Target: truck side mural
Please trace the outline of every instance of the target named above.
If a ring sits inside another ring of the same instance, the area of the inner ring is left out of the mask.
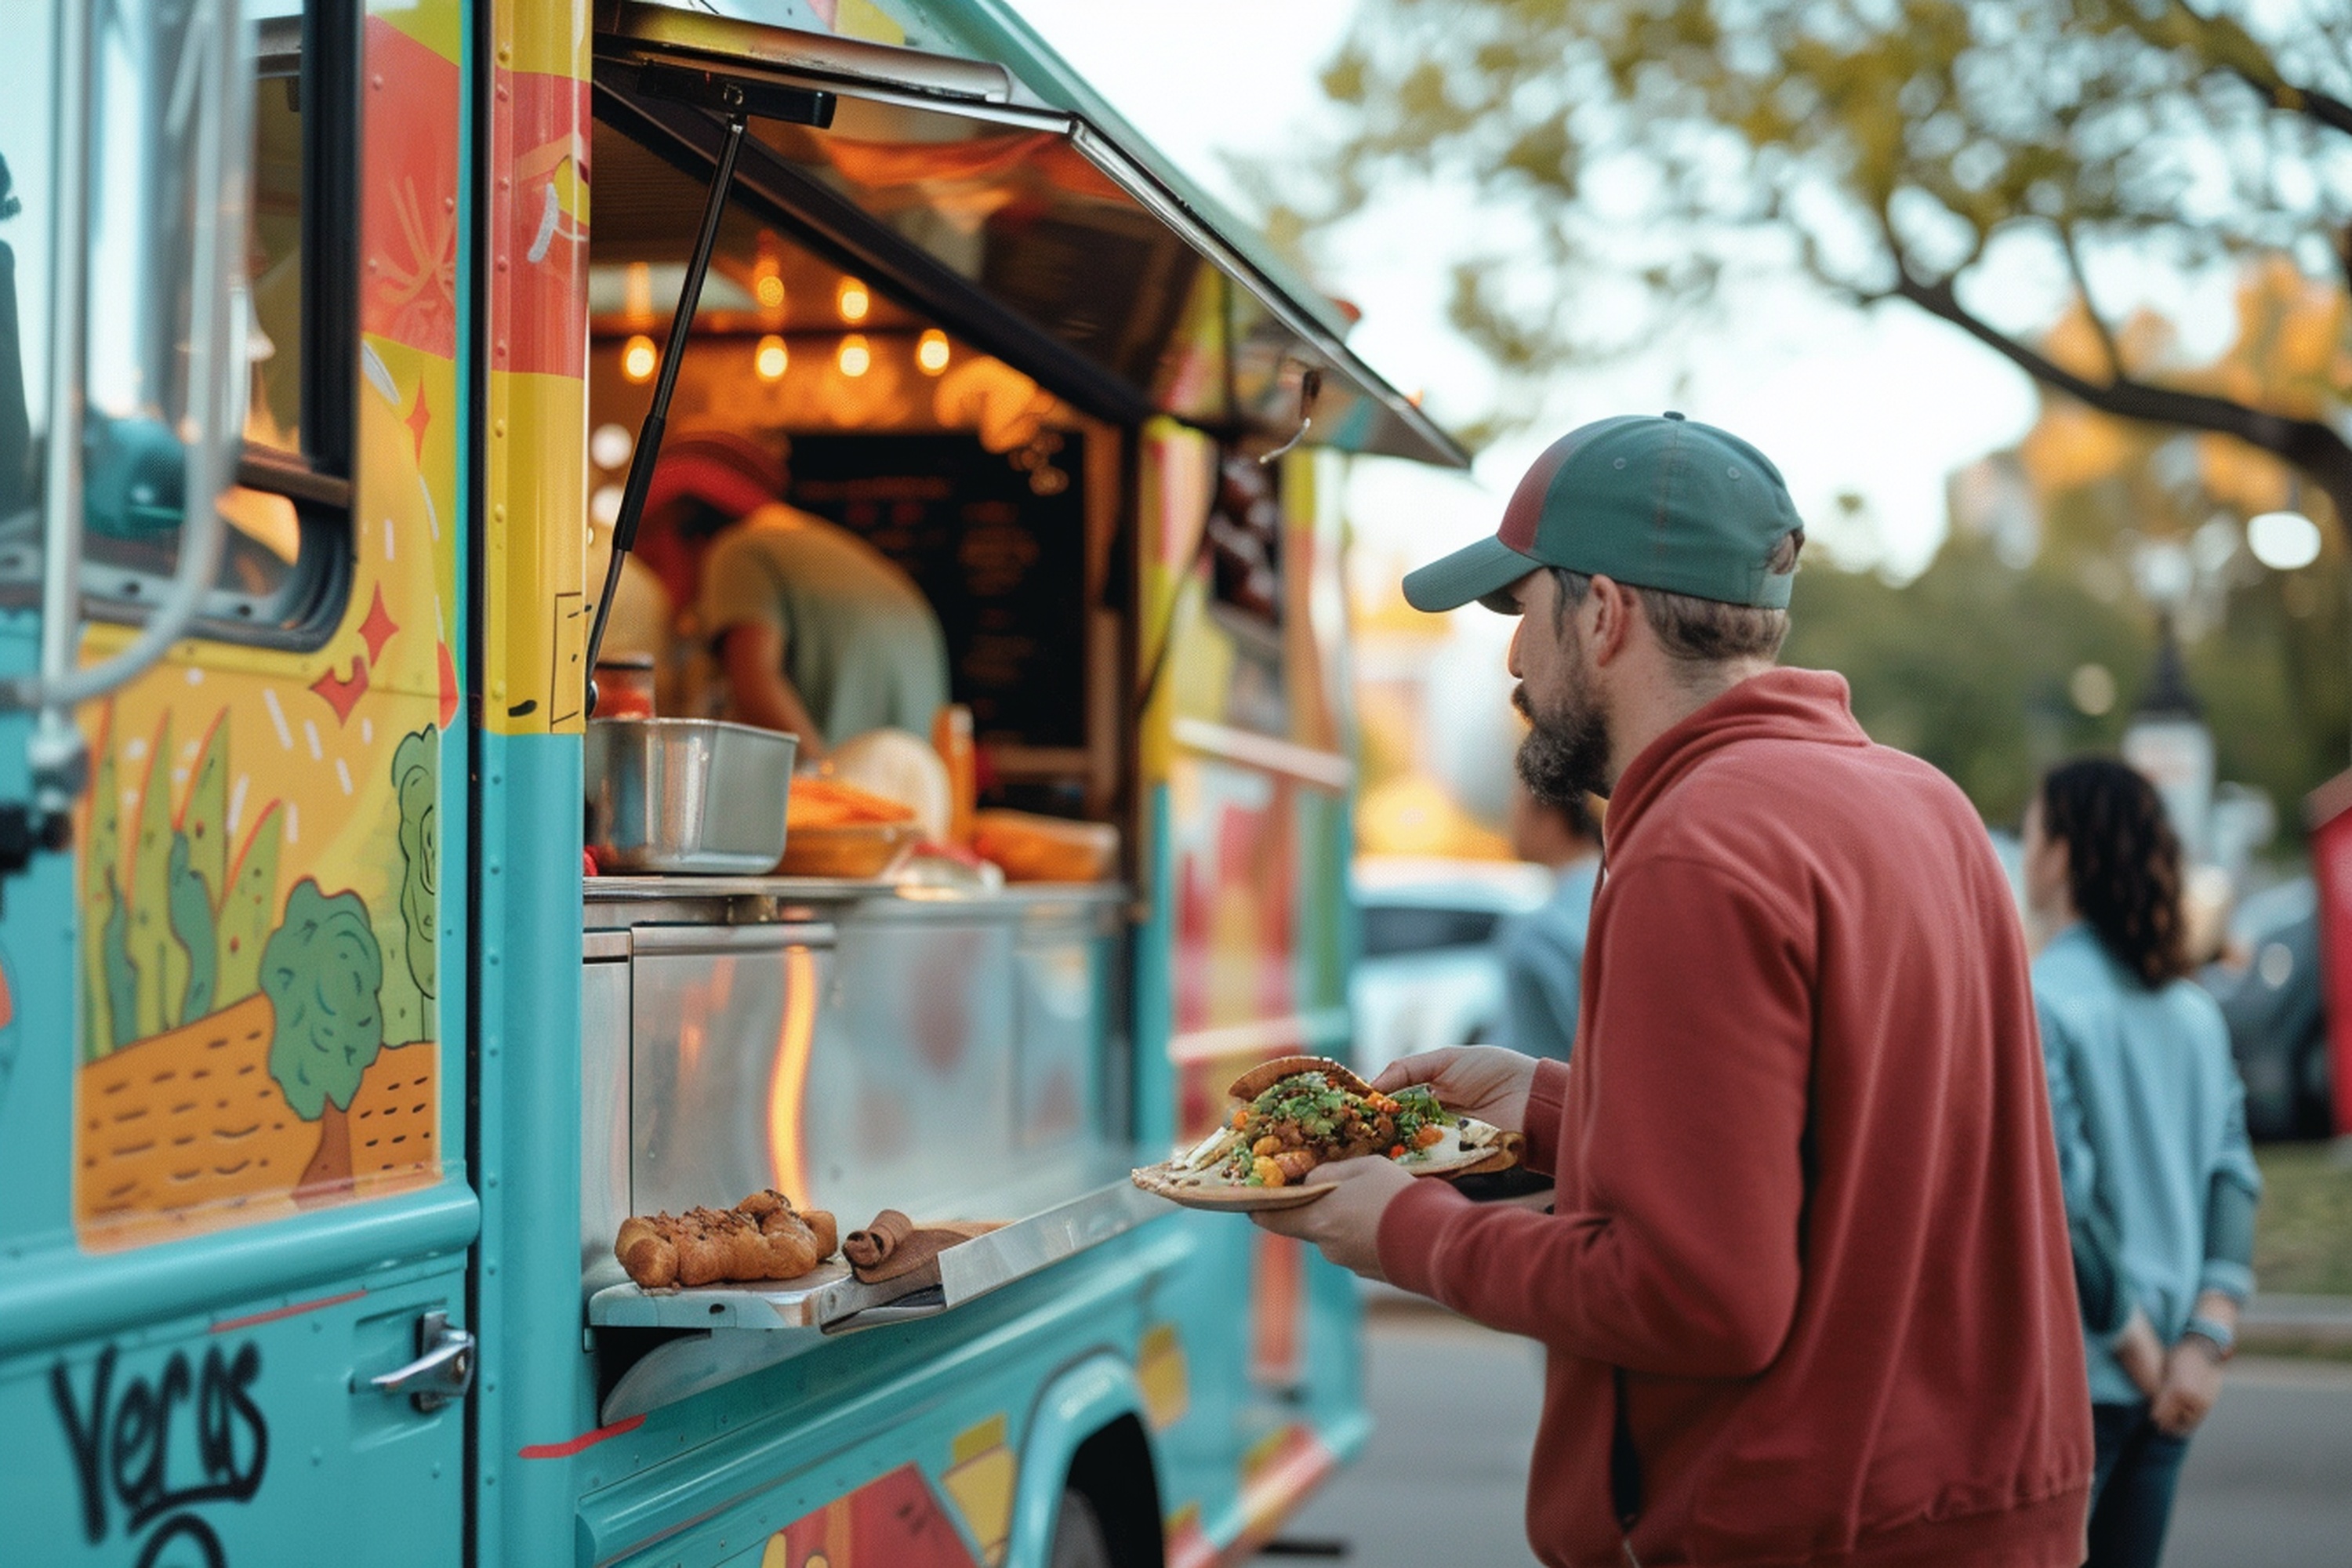
[[[116,1248],[429,1184],[440,1174],[438,808],[441,741],[458,712],[455,375],[456,44],[375,17],[364,24],[371,89],[364,117],[363,286],[348,595],[331,635],[306,653],[207,643],[80,716],[91,745],[93,783],[78,825],[81,1020],[73,1159],[75,1229],[85,1247]],[[285,500],[240,490],[228,510],[244,533],[290,561],[311,543]],[[90,633],[91,653],[108,653],[123,634],[111,626]],[[396,18],[431,35],[434,13]]]

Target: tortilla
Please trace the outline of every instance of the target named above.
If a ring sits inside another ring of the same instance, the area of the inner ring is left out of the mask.
[[[1133,1171],[1131,1180],[1137,1187],[1188,1207],[1234,1212],[1255,1212],[1296,1207],[1314,1201],[1334,1184],[1316,1181],[1311,1170],[1301,1183],[1276,1187],[1248,1184],[1225,1174],[1218,1165],[1242,1134],[1230,1125],[1221,1125],[1202,1142],[1165,1162]],[[1525,1138],[1474,1118],[1453,1116],[1452,1135],[1428,1149],[1413,1151],[1394,1162],[1414,1175],[1453,1177],[1507,1169],[1520,1163]],[[1341,1064],[1321,1058],[1292,1057],[1264,1064],[1236,1080],[1230,1090],[1235,1101],[1244,1104],[1287,1077],[1308,1071],[1321,1072],[1333,1085],[1357,1094],[1370,1093],[1369,1084]]]

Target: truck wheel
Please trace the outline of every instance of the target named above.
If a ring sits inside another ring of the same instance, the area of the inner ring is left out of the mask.
[[[1063,1491],[1048,1561],[1051,1568],[1118,1568],[1108,1540],[1092,1501],[1085,1492],[1072,1486]]]

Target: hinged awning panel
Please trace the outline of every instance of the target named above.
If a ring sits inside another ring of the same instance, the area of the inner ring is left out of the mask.
[[[1467,457],[1436,425],[1354,355],[1318,311],[1283,288],[1123,138],[1076,112],[1021,102],[1005,67],[777,28],[628,0],[603,0],[596,16],[599,86],[636,102],[633,74],[647,65],[733,71],[762,80],[819,84],[840,95],[837,115],[828,131],[755,120],[752,133],[780,173],[861,214],[917,258],[927,280],[950,278],[1078,361],[1087,376],[1117,382],[1139,404],[1203,426],[1276,444],[1296,433],[1309,371],[1318,384],[1307,442],[1462,467]],[[675,129],[682,110],[667,103],[654,111]]]

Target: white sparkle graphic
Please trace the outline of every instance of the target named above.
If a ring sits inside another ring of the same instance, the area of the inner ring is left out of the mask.
[[[341,790],[348,797],[353,794],[353,784],[344,760],[339,756],[334,763],[335,773]]]
[[[293,742],[287,721],[274,689],[264,687],[262,690],[263,700],[281,744],[281,748],[291,750]]]
[[[304,735],[310,753],[314,760],[321,760],[323,754],[320,742],[314,721],[306,719],[303,726]]]

